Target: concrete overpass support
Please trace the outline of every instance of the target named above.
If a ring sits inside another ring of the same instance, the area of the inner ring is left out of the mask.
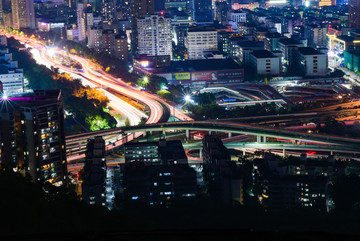
[[[266,143],[266,136],[263,136],[262,138],[262,142]]]
[[[186,131],[186,136],[187,140],[189,140],[190,134],[188,133],[190,133],[188,128]]]
[[[203,148],[199,149],[199,158],[202,159],[203,157],[203,149],[201,149]]]
[[[232,137],[232,133],[229,132],[228,134],[228,138],[231,138]]]
[[[286,155],[286,149],[283,149],[283,156],[285,159]]]
[[[164,128],[162,131],[162,134],[165,139],[166,137],[166,132]]]
[[[261,143],[262,136],[256,136],[257,138],[257,143]]]

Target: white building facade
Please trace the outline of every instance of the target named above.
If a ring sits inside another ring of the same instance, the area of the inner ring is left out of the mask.
[[[167,55],[172,58],[172,45],[171,22],[171,18],[167,18],[161,15],[145,15],[145,17],[137,19],[138,39],[138,54],[144,54],[150,56],[162,56]]]
[[[203,59],[204,57],[204,52],[207,51],[211,51],[218,50],[217,32],[216,30],[196,29],[190,29],[187,34],[186,44],[187,48],[188,55],[188,59],[192,60],[193,59]]]

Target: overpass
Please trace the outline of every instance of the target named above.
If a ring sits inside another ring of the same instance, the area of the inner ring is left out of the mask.
[[[214,132],[222,132],[232,134],[243,134],[257,137],[257,143],[252,147],[262,149],[260,143],[266,149],[290,149],[295,147],[287,145],[275,145],[266,144],[269,138],[288,140],[293,143],[302,143],[309,142],[306,146],[299,147],[300,149],[315,150],[351,152],[356,153],[360,148],[360,139],[355,139],[343,137],[307,133],[286,129],[280,129],[261,126],[234,123],[222,122],[196,121],[191,122],[175,122],[155,124],[149,124],[141,126],[133,126],[97,131],[89,133],[84,133],[76,135],[68,136],[66,140],[67,148],[75,150],[73,153],[79,155],[83,146],[89,138],[93,138],[96,136],[102,136],[113,142],[106,148],[109,149],[119,146],[144,134],[154,131],[161,131],[166,137],[166,131],[176,132],[179,131],[185,131],[187,139],[189,139],[191,130]],[[82,157],[73,155],[69,160],[74,160]],[[320,144],[323,146],[317,145],[312,144]],[[327,144],[327,148],[323,147]]]

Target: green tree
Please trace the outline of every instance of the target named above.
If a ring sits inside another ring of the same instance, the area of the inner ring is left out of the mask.
[[[125,121],[125,125],[126,127],[130,126],[130,122],[128,118],[126,118]]]

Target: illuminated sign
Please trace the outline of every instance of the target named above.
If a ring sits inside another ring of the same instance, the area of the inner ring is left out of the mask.
[[[219,80],[224,79],[243,79],[244,73],[243,75],[243,70],[235,70],[233,71],[218,71],[217,75]]]
[[[193,72],[192,75],[192,81],[203,81],[212,80],[216,80],[218,79],[217,77],[217,73],[215,71],[211,71],[209,72]]]
[[[190,80],[190,76],[191,77],[189,72],[185,72],[181,73],[173,73],[172,76],[172,80]]]

